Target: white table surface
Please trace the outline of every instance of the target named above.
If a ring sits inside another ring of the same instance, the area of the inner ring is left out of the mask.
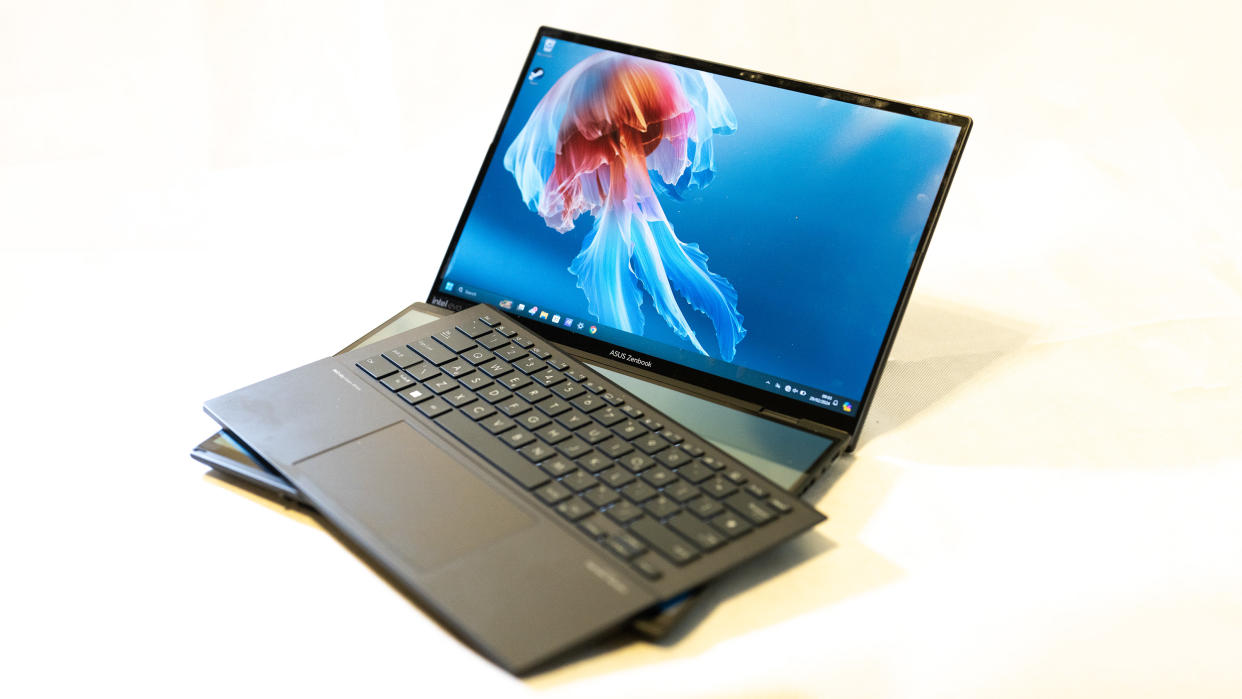
[[[475,3],[0,2],[0,325],[4,335],[0,409],[5,441],[0,589],[0,695],[17,696],[333,694],[355,696],[535,692],[568,696],[1239,696],[1242,692],[1242,157],[1237,3],[1017,3],[933,3]],[[426,292],[535,30],[540,22],[968,114],[977,121],[859,449],[810,494],[829,522],[713,586],[703,607],[671,642],[610,641],[528,680],[515,680],[455,641],[310,520],[211,477],[186,454],[214,425],[199,409],[203,399],[332,352]]]

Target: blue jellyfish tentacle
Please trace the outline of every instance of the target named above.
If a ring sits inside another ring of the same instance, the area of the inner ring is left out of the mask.
[[[632,239],[614,211],[606,210],[586,238],[581,251],[572,261],[568,270],[578,278],[577,286],[583,291],[588,303],[588,312],[605,325],[636,334],[643,333],[645,322],[641,311],[642,297],[629,266],[633,245]]]

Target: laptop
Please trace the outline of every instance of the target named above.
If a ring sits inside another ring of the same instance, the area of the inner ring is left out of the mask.
[[[540,29],[427,301],[455,314],[388,339],[385,350],[363,347],[207,402],[207,411],[309,500],[334,529],[461,637],[514,673],[528,670],[814,525],[821,517],[779,486],[632,394],[622,385],[639,381],[853,448],[970,127],[964,117],[546,28]],[[445,379],[499,381],[487,367],[528,375],[526,415],[551,418],[522,443],[524,464],[471,441],[481,432],[463,416],[488,401]],[[558,485],[572,474],[615,476],[658,491],[639,500],[605,494],[602,481],[589,514],[566,513]],[[596,448],[567,461],[560,445],[576,445],[589,435],[588,444],[616,445],[641,466],[594,471]],[[605,416],[571,430],[539,406],[569,403],[569,415]],[[596,537],[581,524],[599,517],[610,527],[623,508],[635,527]],[[609,551],[603,544],[630,533],[642,553]],[[659,463],[647,456],[619,430],[641,430]],[[556,510],[524,490],[525,484],[558,493]],[[497,365],[496,350],[514,349],[519,338],[527,343],[510,360],[519,369]],[[737,476],[729,495],[716,498],[709,486],[730,487],[724,475]],[[747,534],[735,537],[720,523],[737,521]],[[415,373],[434,363],[436,379]],[[673,523],[674,539],[655,526]],[[577,396],[561,401],[556,386]]]

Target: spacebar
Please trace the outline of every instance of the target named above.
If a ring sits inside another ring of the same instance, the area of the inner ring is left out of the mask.
[[[466,445],[525,488],[531,489],[549,481],[549,477],[467,417],[456,411],[449,411],[435,420],[438,423]]]

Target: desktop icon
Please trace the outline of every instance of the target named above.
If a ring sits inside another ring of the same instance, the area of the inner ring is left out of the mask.
[[[499,303],[499,307],[506,310],[511,309],[514,303],[510,300],[503,300]]]
[[[550,314],[546,311],[541,311],[539,314],[540,319],[544,320],[548,319],[549,315]]]
[[[853,406],[851,402],[845,401],[841,406],[844,411],[848,413],[853,411]]]
[[[580,330],[584,329],[585,325],[585,323],[580,321],[577,325],[577,329]]]
[[[445,285],[445,289],[450,292],[453,291],[454,287],[454,283],[450,281],[446,281]]]
[[[523,303],[519,303],[517,307],[518,312],[519,311],[524,311],[525,309],[525,304]]]
[[[559,324],[561,320],[561,316],[558,314],[554,314],[551,319],[551,321],[555,324]]]
[[[573,318],[566,318],[564,324],[565,327],[572,327],[573,322]]]
[[[527,312],[531,315],[535,315],[538,311],[538,307],[536,306],[531,306]]]
[[[592,334],[596,334],[597,330],[597,326],[593,325],[591,325],[588,331]]]
[[[543,52],[548,53],[552,52],[556,43],[556,39],[546,38],[543,43],[543,47],[542,48]]]

